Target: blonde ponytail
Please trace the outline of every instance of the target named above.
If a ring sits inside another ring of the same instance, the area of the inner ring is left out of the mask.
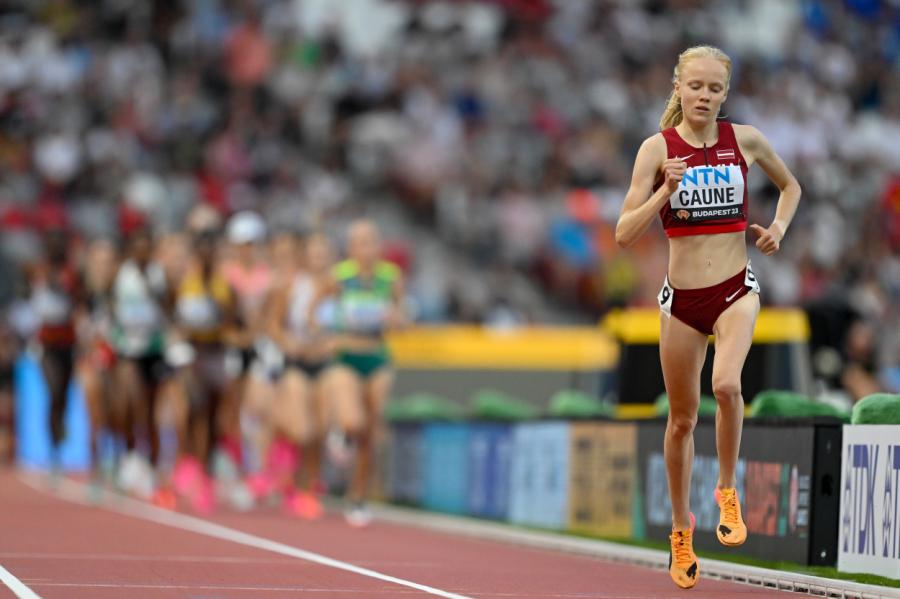
[[[661,131],[676,126],[682,121],[683,117],[682,107],[680,98],[673,90],[670,95],[665,109],[659,124]]]
[[[732,69],[732,63],[728,55],[718,48],[705,45],[688,48],[680,54],[674,70],[672,83],[679,81],[683,67],[689,61],[696,58],[712,58],[720,61],[726,69],[726,87],[729,82]],[[683,111],[680,97],[672,90],[659,123],[660,130],[666,129],[677,126],[683,119]]]

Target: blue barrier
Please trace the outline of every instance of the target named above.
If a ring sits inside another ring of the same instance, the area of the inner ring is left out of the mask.
[[[386,491],[389,498],[394,502],[418,505],[422,499],[423,475],[422,426],[418,424],[396,424],[391,427],[387,458]]]
[[[509,493],[512,445],[512,426],[508,424],[478,423],[471,426],[469,444],[469,469],[467,501],[467,513],[476,516],[497,519],[506,519],[509,508]]]
[[[17,458],[20,467],[32,469],[47,468],[51,462],[51,444],[49,428],[49,398],[40,365],[31,355],[23,354],[17,361],[15,367]],[[72,471],[84,471],[89,469],[90,461],[89,441],[90,437],[89,420],[80,386],[72,383],[68,391],[68,403],[65,418],[66,437],[60,448],[60,465],[62,469]]]
[[[570,451],[569,424],[562,422],[546,422],[516,425],[513,434],[512,470],[510,482],[510,521],[514,523],[560,530],[565,528],[568,517],[568,501],[569,455]]]
[[[424,456],[423,469],[424,479],[422,503],[428,509],[458,514],[465,513],[467,494],[470,426],[466,424],[450,423],[433,423],[424,426]]]

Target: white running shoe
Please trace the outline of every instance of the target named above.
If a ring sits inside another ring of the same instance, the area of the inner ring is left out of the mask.
[[[346,522],[352,527],[357,528],[364,528],[371,524],[373,517],[371,512],[366,504],[362,502],[358,502],[352,504],[344,513]]]
[[[353,444],[342,431],[335,429],[331,429],[327,434],[325,440],[325,447],[327,456],[330,462],[334,464],[339,468],[346,468],[354,458],[354,448]]]
[[[117,482],[119,487],[128,493],[148,501],[152,496],[155,488],[155,477],[153,469],[148,460],[137,452],[130,452],[122,458],[119,469]]]

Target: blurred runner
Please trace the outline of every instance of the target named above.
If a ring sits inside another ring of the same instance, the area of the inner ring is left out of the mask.
[[[0,313],[0,464],[13,465],[15,460],[16,453],[15,398],[14,389],[15,363],[20,345],[4,311]]]
[[[380,235],[374,223],[365,219],[352,222],[348,230],[348,259],[335,266],[327,285],[317,293],[310,310],[311,318],[320,326],[325,318],[317,312],[327,296],[334,296],[335,301],[332,327],[335,333],[332,343],[337,353],[335,363],[324,375],[327,402],[326,411],[335,413],[340,428],[356,448],[356,457],[347,496],[350,505],[345,515],[351,526],[365,526],[372,520],[367,504],[383,410],[393,382],[393,373],[385,338],[387,331],[404,325],[406,321],[403,308],[404,284],[401,270],[393,264],[382,260]]]
[[[41,366],[50,399],[49,426],[52,446],[51,469],[54,476],[60,474],[60,447],[66,435],[64,420],[67,406],[68,391],[74,367],[76,336],[76,315],[81,297],[81,292],[78,274],[70,258],[69,234],[61,227],[52,227],[44,233],[44,260],[35,265],[30,275],[32,307],[40,323],[37,336]]]
[[[78,362],[77,375],[81,383],[90,421],[90,447],[93,478],[93,491],[98,492],[103,478],[101,442],[101,433],[108,428],[109,403],[112,393],[112,377],[116,355],[110,341],[113,317],[112,313],[113,307],[112,289],[118,266],[118,257],[115,245],[107,239],[99,239],[90,243],[85,254],[83,269],[83,278],[87,311],[79,326],[80,358]]]
[[[121,460],[118,485],[146,499],[157,491],[152,468],[158,466],[159,450],[159,436],[155,416],[159,386],[166,374],[164,355],[167,295],[166,280],[161,267],[152,260],[154,250],[152,233],[147,227],[141,227],[129,233],[126,258],[120,266],[113,282],[111,302],[112,309],[111,344],[115,352],[114,379],[113,383],[115,392],[110,395],[108,418],[111,429],[124,437],[128,454]],[[140,439],[146,439],[150,468],[138,450]]]
[[[221,425],[224,432],[222,441],[229,457],[238,465],[243,461],[244,456],[248,456],[246,467],[253,472],[259,471],[259,459],[254,452],[243,452],[241,445],[241,414],[246,408],[253,412],[252,403],[268,404],[274,392],[266,361],[269,345],[265,336],[263,312],[273,284],[274,273],[263,252],[267,234],[265,223],[259,215],[250,211],[243,211],[232,216],[227,223],[226,238],[232,252],[231,257],[222,266],[222,273],[234,297],[236,322],[234,339],[227,349],[227,365],[233,379],[222,408]],[[253,421],[253,417],[242,419],[245,425]]]
[[[332,353],[331,340],[311,330],[309,318],[312,302],[319,292],[330,285],[330,271],[333,261],[333,251],[326,236],[316,233],[294,243],[297,256],[295,271],[275,292],[270,310],[270,333],[285,356],[285,370],[280,380],[272,413],[274,429],[301,447],[301,467],[296,480],[298,490],[288,496],[286,506],[290,512],[302,518],[313,519],[320,517],[323,512],[319,497],[320,472],[324,426],[324,399],[320,375],[327,365]]]
[[[188,343],[190,355],[179,372],[179,378],[183,386],[185,406],[185,421],[180,431],[179,448],[180,455],[173,477],[176,492],[188,498],[195,510],[202,513],[209,513],[215,507],[215,495],[209,475],[212,453],[219,437],[219,412],[232,379],[226,365],[226,345],[238,341],[235,329],[236,316],[233,294],[218,265],[218,244],[220,228],[215,221],[199,219],[191,228],[192,256],[177,291],[175,309],[176,327],[179,337]]]

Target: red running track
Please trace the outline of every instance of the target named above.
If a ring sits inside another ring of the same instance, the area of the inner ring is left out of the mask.
[[[674,587],[665,572],[605,562],[590,558],[466,538],[397,525],[377,522],[363,530],[349,528],[337,514],[313,523],[287,518],[276,510],[241,513],[222,511],[207,520],[228,528],[224,530],[192,517],[174,516],[180,526],[212,529],[214,534],[231,535],[253,546],[116,512],[137,503],[108,495],[103,506],[93,507],[77,503],[86,499],[85,488],[69,489],[69,500],[30,486],[12,472],[0,473],[0,564],[42,598],[100,599],[125,597],[172,598],[272,598],[300,596],[346,598],[435,596],[414,588],[317,563],[260,548],[272,541],[386,575],[467,597],[595,598],[604,599],[766,597],[785,594],[774,590],[704,579],[689,594]],[[163,512],[141,504],[133,510],[152,517]],[[5,587],[0,585],[0,599],[15,596]]]

